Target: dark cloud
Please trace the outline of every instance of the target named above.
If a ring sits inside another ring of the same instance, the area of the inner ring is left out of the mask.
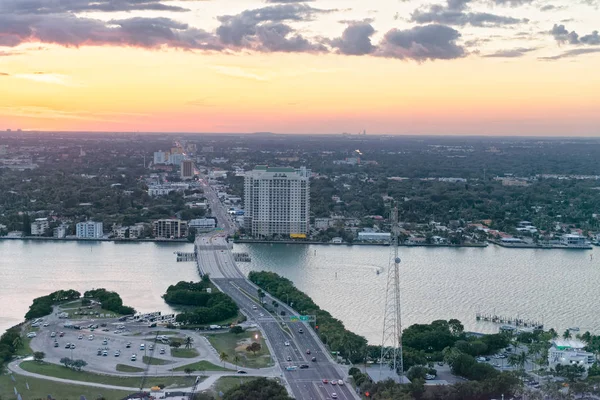
[[[445,25],[456,25],[461,26],[470,25],[479,27],[511,25],[522,23],[527,23],[528,19],[522,19],[481,12],[467,12],[466,10],[469,0],[447,0],[447,5],[438,5],[440,4],[431,5],[427,8],[420,8],[414,11],[411,15],[411,21],[422,24],[427,23],[433,23]]]
[[[439,59],[454,59],[464,57],[466,53],[464,48],[456,44],[456,40],[460,39],[460,33],[454,29],[448,26],[432,24],[433,25],[418,26],[405,30],[392,29],[386,33],[375,54],[382,57],[405,59],[410,59],[418,61],[434,60]]]
[[[168,5],[158,0],[51,0],[2,0],[0,3],[0,14],[55,14],[68,13],[91,12],[109,12],[152,10],[159,11],[184,12],[189,10],[178,6]]]
[[[531,52],[537,50],[537,48],[516,48],[514,49],[500,50],[494,53],[489,54],[482,56],[488,58],[516,58],[524,56],[526,53]]]
[[[553,11],[557,11],[562,10],[567,8],[564,6],[556,6],[551,4],[547,4],[545,5],[544,5],[539,8],[541,12]]]
[[[289,25],[282,23],[289,21],[305,21],[312,20],[316,14],[331,12],[335,10],[326,10],[316,9],[305,4],[280,4],[282,5],[269,6],[258,9],[248,10],[236,15],[225,15],[217,18],[221,23],[215,33],[223,44],[240,48],[247,48],[259,51],[322,51],[327,50],[321,45],[310,41],[294,31]]]
[[[360,24],[360,23],[367,24],[371,24],[376,20],[373,18],[365,18],[361,20],[341,20],[337,22],[345,25]]]
[[[494,4],[498,5],[514,7],[522,6],[523,5],[532,3],[535,0],[492,0]]]
[[[77,17],[71,14],[51,14],[47,15],[0,15],[0,45],[13,46],[26,42],[41,42],[76,47],[86,45],[114,45],[153,48],[164,46],[186,49],[220,50],[222,47],[214,35],[200,29],[192,28],[168,18],[143,18],[139,17],[105,22],[93,19]]]
[[[0,72],[0,76],[10,76],[10,74],[2,72]]]
[[[375,47],[371,42],[371,36],[375,33],[375,29],[368,23],[355,23],[348,26],[343,32],[341,37],[331,41],[331,46],[338,49],[341,54],[352,55],[363,55],[372,53],[375,49]]]
[[[559,25],[555,24],[549,33],[554,37],[556,41],[562,44],[568,44],[575,45],[579,44],[592,45],[600,45],[600,37],[598,31],[594,31],[590,34],[581,37],[574,31],[568,31],[564,25]]]
[[[543,57],[538,58],[541,60],[551,61],[558,60],[563,58],[567,58],[574,57],[581,55],[596,53],[600,52],[600,48],[578,48],[576,49],[572,49],[555,56]]]

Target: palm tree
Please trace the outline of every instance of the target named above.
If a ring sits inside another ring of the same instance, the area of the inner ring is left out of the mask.
[[[236,367],[236,370],[238,365],[238,364],[240,360],[239,356],[236,354],[233,359],[234,363]]]
[[[193,341],[191,337],[187,336],[189,337],[186,337],[185,342],[185,347],[186,349],[190,349],[191,347],[192,341]]]
[[[23,341],[21,337],[19,336],[17,336],[13,341],[12,345],[15,350],[17,350],[23,347]]]
[[[219,356],[221,361],[223,362],[223,368],[225,368],[225,362],[229,357],[227,353],[225,352],[221,352]]]
[[[523,375],[524,371],[525,365],[527,361],[527,355],[528,354],[523,351],[518,354],[514,354],[509,357],[508,360],[509,365],[510,365],[514,367],[518,367],[518,368]]]

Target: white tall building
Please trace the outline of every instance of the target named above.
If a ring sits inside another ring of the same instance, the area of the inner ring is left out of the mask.
[[[157,151],[159,152],[154,152],[154,164],[165,164],[167,161],[168,155],[169,154],[162,151]]]
[[[170,154],[168,161],[169,164],[180,166],[184,159],[184,155],[179,153],[174,153]]]
[[[286,236],[295,235],[305,235],[309,233],[310,211],[310,187],[309,183],[310,171],[303,167],[299,169],[289,168],[270,168],[266,166],[256,166],[254,170],[250,171],[245,175],[244,198],[245,209],[244,222],[245,229],[255,237],[264,237],[277,234]]]
[[[87,222],[81,222],[76,224],[76,236],[79,238],[103,238],[103,222],[85,221]]]

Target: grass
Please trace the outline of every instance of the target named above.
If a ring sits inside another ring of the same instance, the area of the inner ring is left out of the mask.
[[[22,369],[33,373],[65,379],[126,387],[138,387],[141,382],[140,378],[136,377],[126,377],[96,374],[84,371],[78,372],[67,368],[61,365],[46,363],[39,363],[32,361],[25,361],[20,364]],[[195,378],[187,377],[148,377],[145,384],[146,387],[151,387],[159,384],[163,384],[167,386],[174,386],[183,387],[192,385]]]
[[[171,361],[153,357],[152,358],[148,356],[143,356],[141,361],[145,364],[154,365],[163,365],[172,364],[173,362]]]
[[[14,375],[15,381],[14,383],[8,375],[0,376],[0,398],[9,400],[16,398],[13,387],[16,387],[19,393],[25,399],[46,399],[49,394],[58,399],[79,399],[82,395],[91,400],[96,399],[101,395],[107,399],[122,399],[132,392],[128,391],[113,390],[70,384],[65,384],[36,378]],[[29,387],[27,390],[27,383]]]
[[[22,340],[23,346],[17,350],[18,351],[14,354],[17,356],[23,356],[21,357],[27,356],[33,354],[33,352],[30,346],[31,339],[26,337],[27,336],[22,336]]]
[[[143,372],[145,369],[137,367],[127,365],[123,364],[117,364],[116,366],[116,370],[120,372],[131,372],[129,373]]]
[[[226,392],[239,386],[242,382],[245,383],[259,378],[251,377],[238,376],[234,377],[222,377],[217,380],[213,385],[212,389],[217,396],[219,392],[227,393]]]
[[[237,355],[240,360],[237,364],[243,367],[254,368],[264,368],[272,365],[270,354],[262,335],[257,331],[246,331],[237,335],[228,332],[226,333],[206,335],[211,344],[217,351],[220,355],[224,351],[228,356],[227,362],[234,363],[234,357]],[[250,339],[254,341],[257,333],[259,336],[259,342],[261,345],[261,350],[255,354],[246,351],[245,348],[240,348],[240,343],[245,340],[249,343]]]
[[[199,355],[197,351],[193,348],[188,349],[182,348],[171,348],[171,354],[173,357],[182,358],[193,358],[198,356]]]
[[[196,371],[233,371],[230,369],[224,368],[204,360],[198,362],[182,366],[172,369],[172,371],[185,371],[185,369],[190,368]]]

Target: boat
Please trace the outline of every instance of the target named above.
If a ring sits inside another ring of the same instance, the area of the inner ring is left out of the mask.
[[[568,328],[568,331],[571,332],[579,332],[580,330],[580,328],[578,327],[572,327]]]

